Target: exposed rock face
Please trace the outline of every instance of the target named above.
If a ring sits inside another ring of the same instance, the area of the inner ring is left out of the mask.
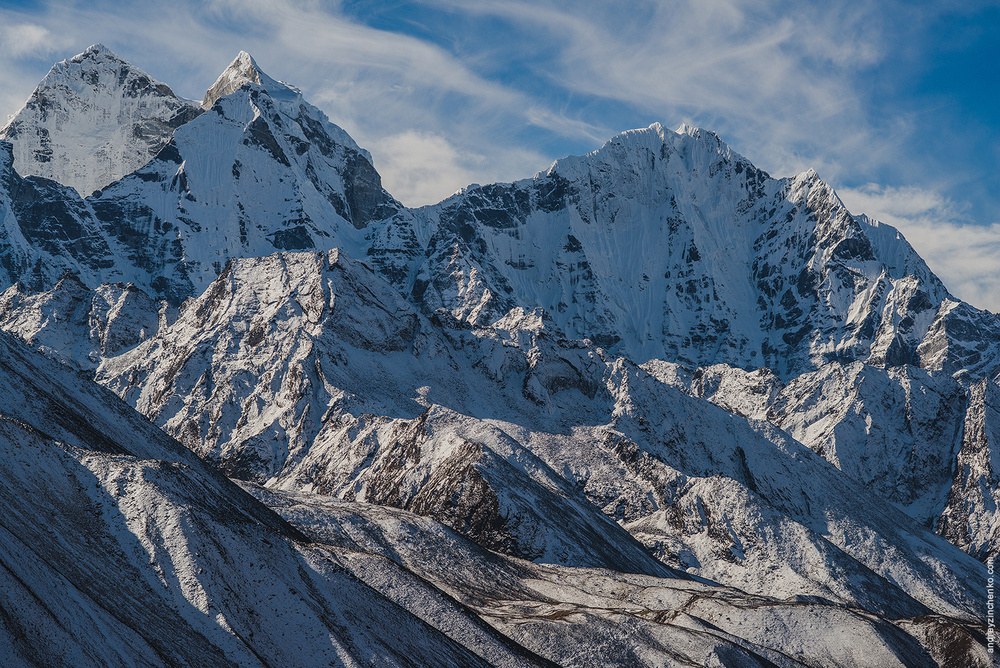
[[[141,167],[168,142],[173,130],[200,114],[198,104],[177,97],[169,88],[123,60],[102,45],[95,45],[75,57],[54,65],[19,112],[0,131],[0,138],[13,144],[15,167],[22,176],[40,176],[73,188],[83,196],[87,196]]]
[[[938,527],[941,535],[983,561],[990,557],[1000,556],[1000,515],[997,510],[1000,499],[1000,389],[995,382],[984,379],[970,389],[962,432],[961,445],[954,468],[954,480]]]
[[[0,140],[0,281],[7,286],[19,281],[34,292],[52,287],[66,271],[87,277],[90,287],[117,279],[115,253],[111,242],[103,233],[92,211],[72,189],[41,177],[22,178],[15,170],[12,145]]]

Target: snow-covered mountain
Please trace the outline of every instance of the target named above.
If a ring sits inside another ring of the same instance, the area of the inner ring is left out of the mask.
[[[12,142],[16,170],[23,176],[42,176],[75,189],[84,197],[141,167],[168,142],[173,130],[200,114],[197,103],[177,97],[168,86],[155,80],[117,56],[103,45],[94,45],[79,55],[54,65],[22,108],[0,131],[0,139]]]
[[[158,303],[133,285],[104,284],[93,290],[85,286],[74,274],[67,274],[49,291],[34,294],[19,284],[10,287],[0,295],[0,317],[6,330],[17,333],[48,355],[69,361],[78,368],[95,369],[103,358],[113,356],[131,348],[155,334],[170,315],[170,309]]]
[[[558,160],[548,172],[522,182],[470,188],[435,206],[407,211],[385,192],[367,154],[292,88],[263,74],[247,54],[241,54],[205,95],[210,110],[182,127],[151,162],[82,203],[52,183],[20,178],[7,159],[8,239],[7,282],[22,281],[33,290],[50,287],[69,269],[92,287],[104,282],[129,282],[175,305],[205,289],[230,257],[259,257],[278,250],[340,248],[371,261],[376,269],[426,312],[441,311],[470,324],[487,325],[515,307],[543,307],[563,333],[587,339],[636,360],[667,359],[698,367],[722,362],[750,370],[767,366],[786,379],[833,361],[863,360],[877,366],[906,364],[967,374],[969,383],[999,372],[1000,320],[955,300],[894,228],[848,213],[832,190],[811,171],[787,180],[768,177],[709,132],[685,127],[675,133],[658,126],[622,134],[591,155]],[[52,229],[68,225],[77,229],[68,238],[89,240],[72,245]]]
[[[451,330],[422,316],[368,268],[336,251],[234,261],[200,298],[187,302],[176,321],[146,342],[101,364],[97,379],[229,475],[279,489],[318,492],[346,499],[399,507],[436,518],[488,548],[543,562],[659,574],[634,545],[637,538],[667,565],[754,593],[782,597],[801,592],[864,607],[883,614],[916,614],[925,608],[953,616],[973,615],[981,565],[894,510],[787,435],[744,420],[678,392],[625,359],[548,331],[539,315],[516,310],[489,329]],[[862,529],[870,535],[864,547],[850,537]],[[896,556],[889,564],[882,555],[891,545]]]
[[[957,353],[928,342],[936,319],[950,298],[946,289],[894,228],[849,213],[831,189],[812,170],[788,179],[773,179],[730,149],[715,134],[686,126],[674,132],[657,125],[619,135],[591,154],[559,160],[545,173],[517,183],[472,187],[435,206],[414,212],[415,222],[397,217],[369,252],[376,267],[430,309],[443,309],[458,319],[483,326],[515,306],[544,308],[563,332],[574,338],[586,338],[640,362],[663,358],[696,366],[723,362],[746,369],[767,367],[786,378],[837,360],[862,360],[877,365],[950,365]],[[409,252],[400,254],[398,241],[409,227],[417,227]]]
[[[5,510],[0,520],[0,599],[4,613],[0,629],[0,660],[5,666],[138,664],[159,666],[378,665],[505,666],[702,664],[804,666],[818,663],[900,665],[989,665],[979,628],[965,621],[938,615],[878,615],[819,599],[778,600],[687,578],[659,578],[614,570],[545,566],[487,551],[435,522],[403,511],[309,494],[280,493],[246,485],[249,495],[97,385],[0,332],[0,494]],[[280,511],[280,517],[249,494]]]
[[[364,227],[402,208],[382,188],[369,154],[292,88],[261,73],[249,54],[241,53],[206,94],[207,112],[197,107],[184,118],[187,122],[159,140],[154,158],[136,149],[127,174],[86,199],[50,180],[24,176],[19,167],[24,145],[0,143],[0,207],[4,247],[0,260],[8,285],[19,280],[34,291],[50,287],[68,270],[92,287],[105,282],[129,282],[174,304],[199,293],[216,277],[229,257],[255,257],[281,250],[345,247],[363,253]],[[64,67],[60,64],[40,86],[64,105],[82,105],[105,118],[118,97],[127,99],[136,85],[126,74],[142,78],[101,47],[94,47]],[[82,92],[62,92],[47,80],[60,81],[79,64],[94,74],[74,83]],[[21,138],[33,127],[43,134],[43,123],[23,113],[13,120]],[[59,126],[63,143],[85,131],[66,122]],[[42,173],[67,185],[74,182],[56,170]],[[89,174],[97,172],[84,159],[81,169]],[[69,158],[58,158],[56,165],[68,164]]]
[[[346,542],[409,568],[519,642],[563,666],[608,665],[635,666],[693,665],[935,665],[987,665],[987,654],[973,633],[945,618],[933,616],[896,620],[891,627],[880,618],[815,600],[779,600],[753,596],[682,579],[658,579],[603,570],[542,566],[487,553],[427,520],[398,510],[339,502],[322,496],[269,492],[249,488],[284,517],[314,537],[337,544]],[[367,574],[384,570],[383,564],[358,561]],[[666,612],[683,600],[683,613]],[[386,590],[395,582],[382,575]],[[911,639],[917,639],[926,651],[918,649]],[[833,629],[845,629],[843,634],[829,632]]]
[[[23,176],[17,137],[0,146],[0,325],[64,366],[42,360],[4,336],[9,423],[39,434],[8,433],[14,453],[68,452],[38,469],[5,468],[10,497],[45,519],[46,479],[80,464],[99,480],[90,495],[121,513],[103,546],[160,588],[139,617],[160,606],[218,662],[289,664],[283,629],[308,629],[310,653],[344,663],[427,661],[468,665],[682,664],[879,665],[988,665],[982,634],[984,562],[1000,546],[1000,361],[1000,319],[954,299],[895,229],[849,211],[814,172],[774,180],[704,129],[652,127],[623,133],[590,155],[565,158],[530,180],[466,188],[438,205],[407,210],[382,188],[370,155],[291,86],[268,76],[242,52],[207,91],[201,108],[182,100],[187,117],[170,127],[137,71],[98,46],[50,72],[35,96],[56,107],[113,118],[116,109],[163,121],[157,145],[124,142],[109,122],[101,132],[136,163],[84,199],[72,187],[69,165],[97,174],[78,125],[21,111],[17,136],[52,136],[77,152],[48,174]],[[53,564],[81,557],[98,578],[17,585],[51,608],[66,588],[111,590],[102,564],[76,538],[44,547]],[[188,652],[126,624],[111,634],[140,634],[135,656],[182,664]],[[88,654],[85,631],[72,630],[66,647],[113,663],[113,640]],[[184,447],[85,381],[93,376]],[[19,621],[49,616],[65,631],[74,612],[24,612]],[[7,529],[28,546],[41,532],[22,522]],[[101,620],[130,590],[95,599]],[[55,646],[34,635],[12,657]],[[184,480],[171,478],[162,462],[184,462]],[[220,474],[239,480],[255,502]]]

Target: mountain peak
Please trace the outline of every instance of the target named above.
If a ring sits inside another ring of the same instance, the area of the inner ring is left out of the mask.
[[[273,79],[263,72],[251,54],[242,50],[207,91],[202,103],[204,109],[210,109],[219,98],[234,92],[247,83],[258,84],[273,96],[291,92],[297,95],[298,91],[288,85]]]
[[[105,45],[100,43],[96,43],[87,48],[86,50],[70,59],[70,62],[78,63],[90,59],[95,59],[101,57],[105,57],[124,62],[121,58]]]
[[[262,84],[262,76],[265,80],[268,76],[263,73],[259,66],[251,54],[246,51],[241,50],[237,56],[227,69],[222,76],[228,75],[233,79],[241,78],[258,84]]]
[[[360,153],[370,164],[373,161],[369,152],[359,147],[353,139],[341,128],[333,124],[322,111],[306,101],[298,88],[269,76],[261,69],[252,55],[245,51],[241,51],[207,91],[201,105],[204,110],[211,109],[219,99],[235,92],[247,84],[259,86],[276,105],[279,110],[292,118],[298,118],[302,113],[312,119],[309,123],[320,123],[336,142]]]
[[[195,103],[177,97],[170,88],[121,58],[104,45],[95,44],[76,56],[55,64],[42,80],[20,111],[0,131],[0,138],[12,142],[16,170],[23,176],[34,175],[52,179],[74,188],[85,197],[146,163],[168,141],[173,129],[198,115],[200,110]]]
[[[827,186],[821,179],[818,173],[815,169],[810,167],[806,170],[795,175],[791,179],[794,184],[802,184],[809,185],[820,184]]]
[[[152,84],[173,94],[166,85],[154,80],[145,73],[132,65],[103,44],[97,43],[71,58],[56,63],[39,83],[36,91],[49,90],[62,88],[78,95],[86,93],[87,89],[108,88],[121,88],[126,76],[132,73],[134,77],[148,79]],[[112,71],[114,76],[101,76]]]

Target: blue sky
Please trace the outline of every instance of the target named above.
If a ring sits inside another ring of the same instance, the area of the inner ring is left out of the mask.
[[[564,155],[591,151],[618,132],[657,121],[672,127],[685,122],[714,130],[738,151],[777,177],[814,167],[856,213],[864,212],[899,227],[956,295],[984,308],[1000,308],[1000,1],[879,2],[716,0],[609,3],[596,0],[426,0],[422,2],[290,0],[178,0],[169,6],[144,0],[122,3],[94,0],[90,2],[0,2],[0,119],[15,112],[51,64],[100,41],[185,97],[198,98],[240,49],[248,50],[271,76],[293,84],[372,153],[389,191],[407,204],[432,203],[465,185],[525,178]]]

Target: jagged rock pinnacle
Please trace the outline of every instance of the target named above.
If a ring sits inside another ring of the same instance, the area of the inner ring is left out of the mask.
[[[262,72],[253,57],[245,51],[241,51],[207,91],[202,102],[202,108],[207,109],[212,107],[216,100],[237,90],[247,82],[266,86],[270,78]]]

